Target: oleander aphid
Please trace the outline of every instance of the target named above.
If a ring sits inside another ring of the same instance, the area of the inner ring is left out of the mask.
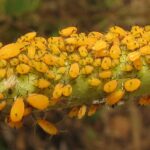
[[[82,119],[87,113],[87,117],[93,115],[101,104],[105,106],[114,106],[121,102],[125,103],[131,99],[136,103],[145,106],[149,106],[150,94],[150,27],[148,26],[143,27],[137,26],[133,26],[130,31],[129,31],[117,26],[112,27],[105,33],[93,31],[89,33],[78,33],[77,27],[72,26],[60,30],[57,36],[45,38],[37,35],[37,32],[30,32],[22,36],[12,43],[6,45],[1,43],[0,44],[0,102],[1,120],[4,120],[10,127],[17,128],[21,127],[26,117],[34,116],[38,125],[47,133],[53,135],[57,134],[58,130],[53,123],[43,119],[37,119],[41,117],[41,113],[52,110],[65,112],[69,110],[68,117]]]

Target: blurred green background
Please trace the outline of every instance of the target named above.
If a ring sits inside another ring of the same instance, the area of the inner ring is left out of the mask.
[[[61,130],[61,134],[55,137],[50,137],[39,129],[33,122],[32,116],[25,120],[25,124],[23,128],[17,130],[11,129],[1,122],[0,127],[0,150],[150,150],[150,115],[150,108],[137,106],[133,104],[126,104],[128,105],[116,107],[115,109],[111,108],[102,108],[92,117],[88,118],[86,117],[82,120],[63,118],[65,112],[51,112],[44,114],[50,120],[56,122]],[[126,29],[130,29],[132,25],[138,25],[142,26],[150,24],[150,0],[75,0],[0,0],[0,41],[6,44],[7,43],[15,41],[19,36],[27,32],[36,31],[41,36],[47,36],[57,35],[59,29],[68,26],[77,26],[80,32],[87,32],[95,30],[95,31],[106,32],[109,27],[114,25],[118,25]]]

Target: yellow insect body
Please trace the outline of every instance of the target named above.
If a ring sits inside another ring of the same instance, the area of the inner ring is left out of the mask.
[[[107,43],[103,40],[98,40],[92,48],[94,51],[99,51],[107,48]]]
[[[48,80],[42,78],[38,80],[37,85],[40,89],[43,89],[49,87],[50,83]]]
[[[27,98],[27,102],[33,107],[37,109],[42,110],[46,109],[49,105],[49,98],[47,96],[40,94],[35,94],[37,93],[33,94],[30,94]]]
[[[24,102],[23,98],[19,97],[14,101],[14,102],[11,109],[10,114],[10,118],[12,122],[18,122],[22,120],[24,112],[24,106],[25,108],[24,103]]]
[[[59,31],[59,34],[62,36],[66,37],[76,33],[77,32],[77,28],[75,27],[69,27],[65,28]]]
[[[104,91],[107,93],[113,92],[117,87],[117,81],[115,80],[110,80],[112,81],[108,81],[108,82],[104,84]]]
[[[98,105],[91,105],[88,110],[87,116],[91,116],[95,114],[98,108]]]
[[[68,114],[69,117],[72,118],[77,116],[78,114],[79,108],[77,107],[73,107]]]
[[[53,98],[56,99],[60,98],[62,96],[63,90],[63,84],[59,83],[55,86],[53,93]]]
[[[22,48],[22,44],[16,43],[11,43],[13,44],[9,44],[5,46],[0,49],[0,60],[3,59],[8,59],[19,55],[21,51],[19,50]]]
[[[111,94],[107,96],[106,101],[107,104],[109,105],[113,105],[120,101],[123,97],[125,93],[123,90],[118,90],[111,93]]]
[[[136,51],[132,52],[128,54],[128,57],[130,61],[134,61],[140,58],[140,54],[141,55],[139,51]]]
[[[37,122],[38,125],[47,133],[51,135],[55,135],[58,134],[58,130],[55,125],[48,121],[43,119],[38,119]]]
[[[148,45],[146,46],[145,46],[139,49],[139,50],[141,54],[142,55],[146,56],[144,55],[150,55],[150,46]]]
[[[110,54],[111,58],[116,59],[120,57],[121,51],[119,45],[116,44],[112,46],[110,50]]]
[[[25,64],[20,64],[16,67],[16,71],[20,74],[27,74],[30,70],[30,66],[29,66]]]
[[[80,72],[78,63],[74,63],[72,64],[71,64],[69,72],[69,74],[71,78],[76,78],[79,74],[79,70]]]
[[[80,49],[78,49],[81,57],[86,57],[88,54],[86,47],[82,46],[80,47],[78,48]]]
[[[66,84],[63,88],[62,92],[64,96],[70,96],[72,92],[72,87],[69,83],[67,86]]]
[[[88,83],[92,86],[99,86],[101,82],[98,78],[92,78],[88,80]]]
[[[110,32],[115,33],[123,37],[126,36],[127,32],[125,30],[118,26],[115,26],[110,28]]]
[[[106,70],[110,68],[111,66],[111,58],[109,57],[104,57],[101,64],[102,69]]]
[[[33,47],[32,45],[28,47],[28,57],[32,59],[34,58],[36,50],[34,46]]]
[[[107,71],[102,71],[99,73],[99,77],[103,79],[110,78],[112,75],[112,71],[110,70],[105,70]]]
[[[141,81],[139,79],[135,78],[127,80],[124,84],[124,86],[126,90],[126,91],[131,92],[135,91],[136,90],[140,87],[141,83]]]
[[[17,58],[13,58],[10,60],[10,64],[13,66],[17,66],[19,64],[19,60]]]
[[[82,119],[85,115],[87,110],[87,106],[86,105],[82,105],[79,109],[77,117],[79,118],[77,119]]]

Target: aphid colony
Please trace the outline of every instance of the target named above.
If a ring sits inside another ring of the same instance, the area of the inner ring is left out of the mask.
[[[21,127],[24,118],[37,110],[40,111],[44,111],[57,108],[56,106],[71,110],[68,112],[68,116],[80,119],[86,114],[89,116],[93,115],[96,111],[101,103],[112,106],[117,104],[121,101],[136,99],[139,99],[138,103],[142,105],[150,105],[150,93],[148,89],[150,88],[150,26],[141,27],[137,26],[133,26],[129,32],[117,26],[113,26],[108,32],[104,34],[94,31],[87,34],[85,33],[77,33],[77,27],[69,27],[59,31],[59,36],[46,38],[37,36],[35,31],[28,33],[22,36],[15,42],[4,46],[0,42],[0,111],[6,113],[5,120],[10,127]],[[58,129],[51,123],[43,119],[37,117],[36,122],[45,132],[54,135],[58,133]]]

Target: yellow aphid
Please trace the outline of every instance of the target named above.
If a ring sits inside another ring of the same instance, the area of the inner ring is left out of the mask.
[[[125,93],[123,90],[119,90],[115,91],[109,95],[108,95],[106,99],[106,103],[109,105],[113,105],[120,101],[123,97]]]
[[[146,46],[145,46],[139,49],[139,50],[141,54],[141,55],[145,56],[146,55],[150,55],[150,46],[148,45]]]
[[[40,72],[45,73],[48,71],[48,67],[45,63],[41,62],[36,62],[34,67],[35,67],[36,70]]]
[[[4,78],[6,74],[6,69],[0,69],[0,78]]]
[[[81,57],[86,57],[88,55],[88,51],[87,51],[86,47],[82,46],[81,47],[80,46],[78,50]]]
[[[94,45],[92,48],[94,51],[99,51],[103,49],[106,49],[107,47],[107,43],[103,40],[98,40]]]
[[[72,86],[69,84],[68,84],[64,86],[62,92],[63,95],[66,96],[70,96],[72,93]]]
[[[57,55],[59,55],[61,52],[58,46],[56,45],[53,45],[49,46],[50,50],[52,53],[52,54]]]
[[[20,54],[18,57],[19,60],[24,63],[29,63],[29,58],[24,54]]]
[[[10,60],[10,64],[13,66],[15,66],[19,64],[19,60],[17,58],[13,58]]]
[[[109,32],[105,34],[105,37],[106,41],[110,42],[109,43],[113,42],[113,40],[117,37],[115,33]]]
[[[44,131],[49,134],[51,135],[55,135],[58,134],[58,130],[55,125],[50,122],[43,119],[39,119],[38,118],[37,123],[43,130]]]
[[[77,32],[77,28],[75,27],[69,27],[65,28],[59,31],[59,34],[62,36],[66,37],[76,33]]]
[[[20,74],[26,74],[30,71],[30,67],[28,65],[24,64],[20,64],[16,67],[16,71]]]
[[[4,96],[1,92],[0,95],[0,100],[4,99]]]
[[[53,65],[51,66],[55,65],[57,61],[57,57],[51,54],[45,54],[42,58],[43,62],[47,64],[48,65]]]
[[[42,41],[36,40],[36,41],[33,45],[38,49],[44,51],[48,48],[47,47]]]
[[[6,101],[2,101],[1,103],[0,101],[0,111],[1,111],[6,107],[7,103]]]
[[[99,77],[103,79],[109,78],[113,75],[112,74],[111,70],[106,70],[108,71],[102,71],[99,73]]]
[[[134,61],[140,58],[141,55],[139,51],[133,51],[135,52],[130,52],[128,55],[129,60],[133,62]]]
[[[143,45],[147,44],[145,42],[150,42],[150,31],[146,32],[145,31],[143,35],[142,33],[142,38],[141,39],[143,44],[143,40],[144,42],[144,44]]]
[[[76,48],[75,45],[66,45],[65,50],[68,52],[74,52],[75,48]]]
[[[93,72],[94,68],[93,66],[87,65],[83,68],[83,74],[91,74]]]
[[[101,64],[101,68],[105,70],[109,69],[111,66],[111,58],[109,57],[104,57]]]
[[[43,37],[37,37],[36,36],[35,41],[39,41],[46,45],[47,43],[47,39]]]
[[[138,26],[133,26],[131,30],[132,35],[135,35],[133,36],[138,37],[143,33],[144,29]]]
[[[61,97],[63,93],[63,84],[62,83],[58,83],[55,87],[53,93],[54,94],[52,94],[54,99],[57,99]]]
[[[118,85],[117,80],[113,80],[106,82],[104,85],[104,90],[106,93],[110,93],[114,91],[117,87],[117,83]]]
[[[47,96],[40,94],[33,93],[35,94],[30,94],[27,98],[27,102],[33,107],[37,109],[42,110],[46,109],[49,105],[49,98]]]
[[[67,44],[71,44],[76,45],[77,43],[77,38],[73,37],[68,37],[70,38],[65,39],[65,43]]]
[[[97,39],[101,38],[103,35],[103,34],[99,32],[93,31],[94,32],[90,32],[88,35],[88,37],[93,37]]]
[[[104,57],[109,55],[109,51],[105,49],[102,50],[93,52],[95,53],[94,54],[94,55],[96,58],[100,57]]]
[[[137,60],[133,61],[133,65],[137,70],[141,70],[142,68],[142,61],[139,57],[139,59],[135,59]]]
[[[5,46],[0,49],[0,60],[3,59],[8,59],[13,57],[18,56],[21,51],[20,50],[22,47],[22,45],[18,43],[13,43],[9,44]]]
[[[42,78],[38,80],[37,85],[40,89],[43,89],[49,87],[50,83],[49,81],[43,78]]]
[[[69,56],[69,60],[77,62],[80,60],[80,56],[77,54],[74,53]]]
[[[98,108],[98,105],[94,104],[90,106],[88,110],[87,116],[91,116],[95,114]]]
[[[24,106],[25,108],[24,103],[24,102],[23,98],[19,97],[14,101],[14,102],[11,109],[10,113],[10,117],[11,121],[16,122],[18,122],[22,120],[24,112]]]
[[[110,56],[111,58],[116,59],[120,57],[121,51],[119,45],[116,44],[112,46],[110,50]]]
[[[30,45],[32,46],[28,46],[27,51],[28,49],[28,54],[27,54],[29,58],[33,59],[35,55],[36,50],[34,46]]]
[[[72,64],[71,65],[69,70],[69,74],[71,78],[76,78],[79,74],[80,69],[79,68],[79,64],[78,63],[74,63]]]
[[[19,37],[18,42],[24,42],[24,41],[28,42],[35,38],[36,36],[36,32],[30,32],[24,35],[20,38]]]
[[[23,116],[25,117],[26,116],[30,115],[32,112],[32,108],[30,107],[25,107]]]
[[[123,37],[126,36],[127,32],[125,30],[118,26],[115,26],[110,28],[110,32],[118,34],[118,35]]]
[[[125,64],[122,66],[122,70],[126,72],[129,72],[133,70],[133,66],[130,64]]]
[[[69,117],[72,118],[77,116],[78,114],[79,108],[77,107],[73,107],[68,114]]]
[[[59,69],[58,67],[57,73],[64,74],[67,68],[65,67],[60,67]]]
[[[139,100],[139,104],[143,106],[149,106],[150,104],[150,97],[141,97]]]
[[[85,115],[87,110],[87,106],[85,105],[83,105],[79,108],[78,113],[77,115],[78,119],[82,119]]]
[[[131,79],[130,79],[126,81],[125,80],[124,86],[126,90],[126,91],[131,92],[135,91],[136,90],[140,87],[141,83],[141,81],[139,79],[135,78]]]
[[[94,77],[90,79],[89,78],[88,83],[92,86],[99,86],[101,82],[98,78],[94,78]]]
[[[100,58],[96,58],[95,60],[94,58],[93,66],[98,67],[101,65],[101,59]]]
[[[140,47],[140,46],[138,42],[134,40],[135,41],[131,41],[130,43],[130,41],[126,44],[127,46],[128,50],[132,50],[132,51]]]

